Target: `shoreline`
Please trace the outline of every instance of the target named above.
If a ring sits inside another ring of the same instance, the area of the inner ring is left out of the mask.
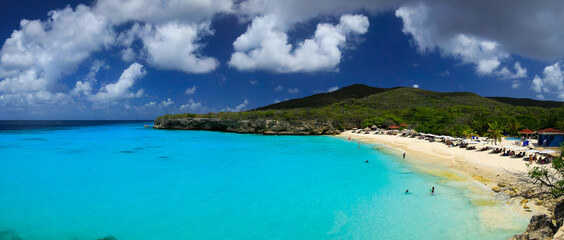
[[[462,149],[456,147],[451,148],[439,142],[431,142],[414,138],[401,137],[394,135],[355,134],[350,131],[345,131],[335,137],[373,145],[374,149],[401,158],[404,151],[406,155],[405,162],[418,171],[437,176],[447,180],[459,182],[456,187],[464,187],[478,198],[488,195],[496,199],[499,205],[505,205],[520,215],[529,218],[537,214],[549,214],[549,209],[545,203],[532,199],[527,199],[515,195],[521,183],[514,174],[527,173],[526,160],[499,156],[498,154],[490,154],[489,151],[481,152]],[[512,140],[504,140],[505,144]]]

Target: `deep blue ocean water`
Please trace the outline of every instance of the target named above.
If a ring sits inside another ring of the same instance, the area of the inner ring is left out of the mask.
[[[473,193],[439,177],[418,172],[397,157],[380,152],[367,145],[327,136],[263,136],[201,131],[182,131],[158,130],[142,127],[152,122],[108,123],[103,124],[0,131],[0,233],[10,231],[25,240],[96,239],[111,235],[120,240],[159,239],[505,239],[524,230],[528,219],[510,213],[502,220],[509,223],[485,223],[483,217],[499,210],[505,214],[503,206],[480,206],[470,199]],[[431,196],[428,191],[434,185],[437,193]],[[403,193],[408,188],[412,194]]]

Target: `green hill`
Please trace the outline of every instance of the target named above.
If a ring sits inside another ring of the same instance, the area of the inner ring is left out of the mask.
[[[376,125],[384,128],[393,124],[407,123],[418,131],[439,134],[447,134],[460,137],[464,131],[470,129],[482,134],[487,132],[489,123],[497,122],[503,129],[506,134],[516,135],[518,131],[527,128],[535,130],[551,127],[564,130],[564,107],[556,108],[545,108],[549,106],[557,106],[540,100],[538,106],[521,106],[526,104],[515,100],[485,98],[474,93],[464,92],[456,92],[444,93],[412,88],[401,87],[395,88],[376,88],[358,84],[343,88],[335,92],[319,94],[299,99],[295,99],[243,112],[224,112],[204,114],[188,114],[166,115],[158,118],[208,118],[242,120],[254,120],[259,119],[282,120],[289,122],[318,121],[333,121],[334,127],[342,130],[346,129]]]
[[[488,97],[486,98],[491,99],[500,102],[509,104],[515,106],[533,107],[552,108],[559,108],[564,106],[564,102],[552,101],[543,101],[526,98],[521,98],[499,97]]]
[[[333,92],[316,94],[308,97],[293,99],[255,109],[253,110],[281,109],[290,109],[310,107],[319,107],[326,106],[345,100],[353,98],[356,99],[365,97],[370,95],[387,91],[396,88],[389,88],[391,89],[372,87],[361,84],[354,84],[340,89]]]

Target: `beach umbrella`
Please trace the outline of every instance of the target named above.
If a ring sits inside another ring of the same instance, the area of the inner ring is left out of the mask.
[[[537,153],[540,151],[533,149],[531,150],[526,151],[526,153]]]
[[[476,141],[471,141],[467,143],[470,144],[474,144],[481,143]]]
[[[507,148],[511,149],[516,148],[512,145],[505,145],[507,146],[503,146],[503,148]]]
[[[519,151],[525,150],[528,148],[522,147],[516,147],[518,148],[514,148],[514,150]]]
[[[372,130],[368,127],[367,127],[362,130],[366,131],[368,131]]]
[[[539,152],[542,154],[549,154],[556,153],[556,151],[550,150],[546,150]]]

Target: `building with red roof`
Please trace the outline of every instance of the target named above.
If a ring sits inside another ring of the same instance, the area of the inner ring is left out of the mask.
[[[392,125],[387,128],[389,129],[395,130],[399,129],[399,127],[395,125]]]
[[[542,129],[535,132],[539,134],[538,141],[539,139],[538,144],[543,146],[554,147],[559,147],[564,141],[564,131],[559,130],[552,128],[546,128],[548,129]]]

